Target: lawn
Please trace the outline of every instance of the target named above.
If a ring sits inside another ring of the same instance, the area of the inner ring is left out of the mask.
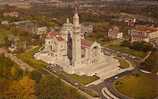
[[[3,55],[0,54],[0,80],[11,79],[17,78],[16,79],[20,76],[17,74],[21,73],[15,70],[15,69],[19,68],[19,66],[8,58]]]
[[[140,72],[136,74],[130,74],[126,76],[123,77],[115,82],[114,83],[114,87],[120,92],[126,95],[134,98],[135,99],[152,99],[157,96],[158,96],[158,78],[155,76],[147,74],[141,73]]]
[[[82,75],[82,76],[74,74],[67,74],[68,76],[75,80],[84,85],[86,85],[90,83],[99,79],[99,77],[95,76],[90,76]]]
[[[148,56],[148,60],[147,58],[143,63],[142,62],[140,68],[153,73],[157,73],[158,71],[158,51],[153,51],[149,57]]]
[[[40,47],[36,47],[31,49],[30,49],[26,51],[23,53],[17,55],[18,57],[19,58],[23,60],[23,61],[27,63],[31,66],[38,68],[44,67],[48,65],[44,62],[39,60],[37,60],[32,56],[37,52],[39,52],[37,51],[41,48]]]
[[[5,41],[4,41],[7,36],[8,38],[9,33],[10,34],[12,33],[8,30],[7,30],[0,28],[0,44],[4,44]]]
[[[129,63],[124,59],[120,58],[116,58],[119,60],[120,64],[120,66],[119,67],[123,69],[128,68],[129,67]]]
[[[146,56],[147,54],[147,53],[142,51],[138,51],[131,49],[127,47],[124,47],[120,45],[121,43],[121,41],[120,40],[116,40],[114,41],[110,41],[109,43],[105,43],[104,47],[107,47],[112,49],[117,50],[121,52],[127,53],[135,56],[142,57],[142,58]]]
[[[4,57],[6,56],[0,55],[0,69],[9,68],[15,66],[19,66],[17,64],[12,61],[8,58]]]

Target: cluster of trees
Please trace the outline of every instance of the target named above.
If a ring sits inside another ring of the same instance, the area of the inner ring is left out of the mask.
[[[35,84],[36,84],[34,80],[31,79],[27,76],[23,76],[25,77],[21,77],[23,78],[19,80],[10,80],[6,79],[0,80],[0,89],[1,93],[0,94],[0,98],[8,99],[13,97],[13,99],[36,99],[35,90]]]
[[[47,99],[85,99],[85,97],[81,96],[76,90],[66,85],[62,82],[61,81],[60,79],[52,77],[53,76],[46,76],[42,78],[39,83],[37,89],[38,99],[43,99],[44,96]]]
[[[0,25],[0,46],[11,47],[9,46],[13,45],[17,47],[17,51],[20,52],[24,50],[30,46],[30,45],[34,45],[41,44],[40,37],[35,34],[31,33],[30,33],[22,29],[16,28],[16,26],[14,25],[8,26],[4,26]]]
[[[9,59],[5,57],[2,55],[0,55],[0,98],[9,99],[9,98],[14,99],[85,99],[85,97],[81,96],[76,89],[74,89],[64,83],[58,78],[56,78],[48,74],[43,74],[43,75],[39,72],[38,71],[34,71],[30,72],[26,71],[25,72],[20,69],[19,68],[18,66]]]
[[[126,40],[122,42],[121,45],[122,46],[127,47],[131,49],[135,49],[134,50],[147,52],[148,51],[154,50],[153,45],[151,43],[143,42],[144,41],[140,42],[132,42],[132,43],[128,41],[127,42]]]
[[[22,70],[18,68],[16,64],[9,59],[4,57],[4,55],[0,55],[0,78],[7,79],[16,79],[21,78],[21,77],[23,74]]]
[[[70,87],[65,85],[60,79],[55,78],[51,76],[47,76],[41,77],[40,81],[38,82],[32,79],[30,76],[26,75],[21,78],[22,79],[16,80],[11,80],[5,79],[5,80],[0,79],[0,98],[4,97],[6,99],[10,99],[8,98],[13,97],[13,99],[19,99],[20,96],[20,99],[85,99],[84,97],[79,94],[76,90]]]

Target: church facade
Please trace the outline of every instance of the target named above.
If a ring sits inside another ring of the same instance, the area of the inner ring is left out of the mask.
[[[66,22],[67,23],[64,23],[59,33],[55,32],[49,32],[46,37],[44,47],[37,53],[34,56],[36,59],[41,60],[47,63],[52,64],[58,64],[63,67],[64,70],[70,73],[76,73],[92,75],[95,73],[104,73],[103,68],[108,68],[111,70],[110,68],[115,68],[115,67],[119,65],[118,61],[113,58],[110,56],[104,55],[102,48],[100,44],[96,42],[92,42],[87,40],[83,37],[82,36],[81,25],[79,21],[79,16],[77,12],[76,12],[73,17],[73,22],[71,23],[68,18]],[[111,64],[115,64],[116,62],[116,66],[111,66]],[[110,66],[111,67],[109,68],[108,66]]]
[[[91,42],[81,37],[81,26],[79,22],[79,18],[78,13],[75,13],[73,17],[73,23],[70,23],[69,19],[68,18],[66,22],[61,29],[60,33],[53,32],[49,32],[46,37],[45,42],[44,49],[40,52],[42,53],[43,51],[43,55],[46,55],[46,53],[49,58],[50,56],[53,63],[53,61],[55,62],[60,61],[73,66],[76,66],[84,64],[93,64],[97,63],[102,62],[104,58],[103,59],[104,55],[103,52],[102,52],[100,44],[96,42]]]

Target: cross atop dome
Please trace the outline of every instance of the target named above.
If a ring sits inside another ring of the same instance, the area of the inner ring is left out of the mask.
[[[77,27],[80,25],[79,20],[78,10],[79,6],[77,5],[79,5],[78,0],[74,0],[74,11],[75,9],[73,19],[73,24],[76,28]]]
[[[78,0],[74,0],[74,13],[78,13],[79,7],[79,1]]]

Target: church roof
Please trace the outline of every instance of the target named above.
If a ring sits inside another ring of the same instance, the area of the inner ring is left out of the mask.
[[[93,42],[83,39],[81,39],[81,47],[84,48],[90,48],[93,43]]]
[[[47,35],[48,38],[53,38],[54,37],[59,41],[64,41],[64,40],[59,33],[53,32],[49,32]]]

